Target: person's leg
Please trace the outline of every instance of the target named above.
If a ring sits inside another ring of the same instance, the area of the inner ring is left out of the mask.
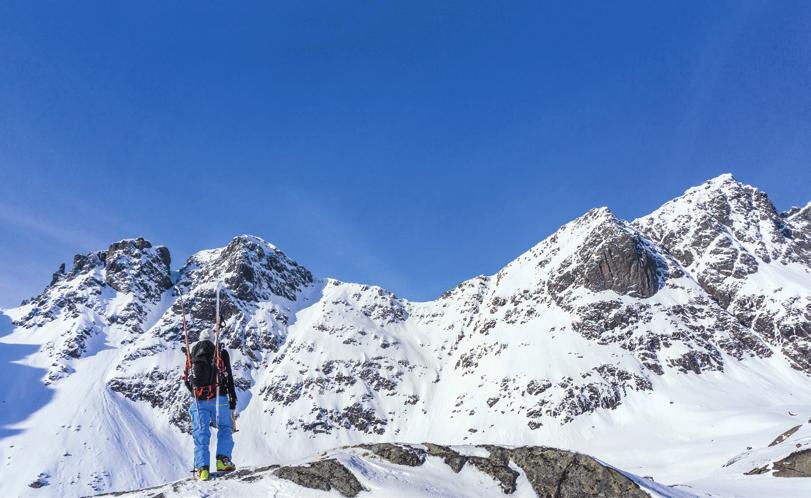
[[[227,396],[220,396],[219,399],[220,406],[219,410],[220,412],[217,439],[217,445],[216,456],[222,455],[231,458],[234,444],[232,435],[233,427],[229,405]]]
[[[209,452],[211,409],[214,407],[211,401],[198,400],[197,405],[193,401],[189,409],[192,420],[192,434],[195,445],[194,456],[194,464],[195,468],[208,468],[210,463],[210,450]]]

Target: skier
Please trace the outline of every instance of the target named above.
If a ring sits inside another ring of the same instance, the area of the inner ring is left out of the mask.
[[[189,409],[192,422],[192,429],[195,446],[194,455],[195,474],[198,479],[204,481],[209,479],[210,454],[209,450],[210,434],[210,426],[217,426],[216,467],[217,471],[229,472],[236,469],[231,459],[232,450],[234,445],[232,434],[234,427],[233,411],[236,407],[236,395],[228,351],[221,347],[218,355],[214,344],[211,340],[211,332],[203,330],[191,350],[184,374],[184,382],[195,398]]]

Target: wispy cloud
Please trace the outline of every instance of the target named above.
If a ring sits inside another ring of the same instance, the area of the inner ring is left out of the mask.
[[[353,280],[372,279],[364,283],[383,284],[389,290],[401,295],[410,291],[409,279],[404,277],[381,253],[380,249],[368,232],[361,227],[348,216],[342,214],[337,206],[326,206],[319,197],[302,190],[290,187],[280,189],[279,194],[284,204],[296,207],[290,212],[300,220],[300,234],[309,240],[311,244],[331,253],[336,262],[352,273],[355,277],[348,277]]]
[[[51,221],[35,213],[28,212],[7,204],[0,202],[0,221],[10,224],[27,231],[46,237],[75,249],[87,247],[103,247],[105,243],[97,237],[84,231],[77,227]]]

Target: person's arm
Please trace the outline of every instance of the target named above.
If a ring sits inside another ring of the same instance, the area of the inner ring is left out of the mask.
[[[222,359],[225,365],[227,376],[227,388],[229,400],[229,406],[231,410],[234,410],[236,407],[237,398],[235,389],[233,376],[230,361],[230,356],[227,351],[223,349],[222,354]]]

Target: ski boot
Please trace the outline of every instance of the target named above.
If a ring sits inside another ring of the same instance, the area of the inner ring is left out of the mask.
[[[195,469],[195,476],[198,480],[202,481],[206,481],[209,480],[210,474],[209,476],[209,471],[207,467],[201,467],[203,468],[199,468]]]
[[[229,457],[222,455],[217,455],[216,465],[217,471],[228,472],[235,470],[235,466]]]

